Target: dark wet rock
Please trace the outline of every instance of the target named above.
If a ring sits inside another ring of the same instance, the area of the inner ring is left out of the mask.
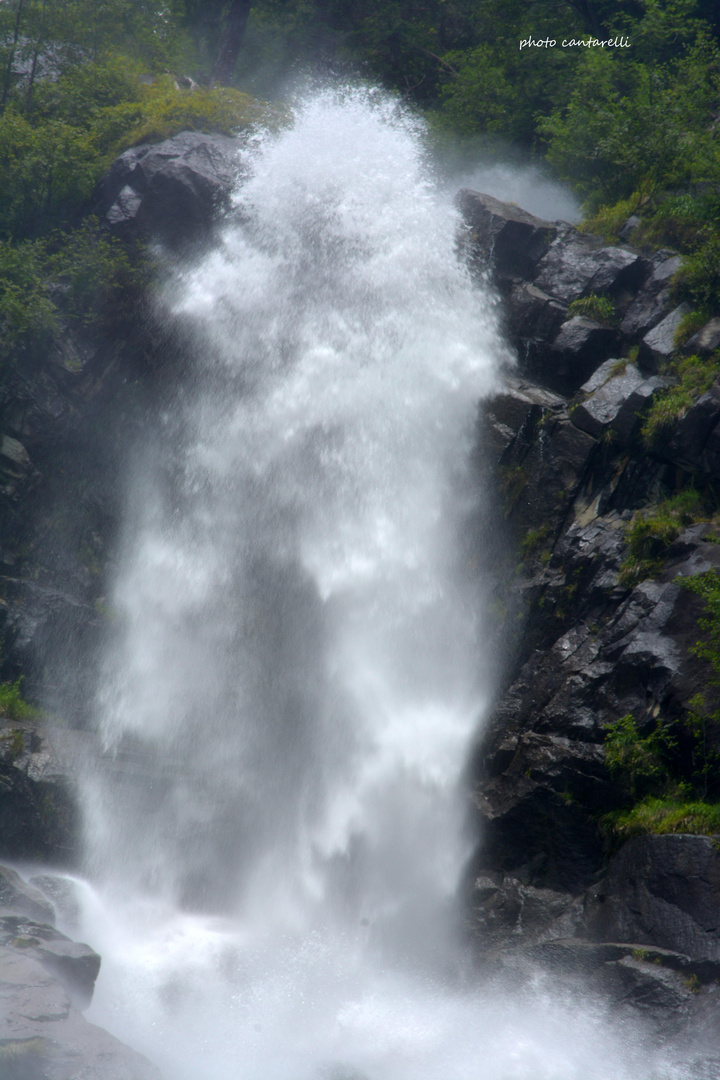
[[[717,317],[712,319],[688,340],[682,350],[689,354],[708,355],[716,350],[720,347],[720,318]]]
[[[667,381],[658,377],[646,378],[634,364],[613,361],[602,367],[609,367],[606,379],[597,385],[594,378],[581,389],[586,390],[591,387],[588,396],[571,411],[571,418],[574,425],[598,439],[607,433],[624,446],[629,446],[641,426],[643,413],[650,405],[655,394],[667,386]]]
[[[472,231],[472,243],[476,256],[489,266],[501,277],[517,275],[523,277],[531,275],[535,266],[547,251],[558,230],[556,225],[538,218],[517,207],[481,193],[464,189],[458,193],[457,202],[466,223]]]
[[[486,404],[481,419],[481,443],[484,457],[491,464],[496,464],[503,492],[505,515],[519,532],[539,526],[552,532],[557,527],[582,482],[595,441],[570,422],[564,398],[518,379],[507,379],[503,391]]]
[[[714,474],[716,465],[716,440],[709,446],[710,441],[720,422],[720,386],[716,382],[708,391],[697,398],[692,405],[676,424],[669,438],[665,440],[659,450],[666,457],[689,470],[700,470]]]
[[[506,301],[504,310],[506,328],[511,341],[518,346],[525,339],[537,343],[543,341],[548,342],[554,339],[566,317],[567,307],[530,283],[524,282],[513,287]]]
[[[473,926],[477,936],[479,950],[486,954],[494,952],[512,942],[514,947],[525,946],[572,936],[583,919],[583,902],[568,893],[530,886],[516,878],[494,871],[480,871],[473,880],[469,899],[473,914]]]
[[[566,304],[576,298],[593,294],[620,297],[627,292],[634,292],[646,274],[646,263],[637,253],[618,247],[600,247],[592,239],[583,237],[573,230],[571,234],[558,236],[547,253],[538,265],[534,283],[542,291]]]
[[[98,207],[110,229],[125,239],[153,236],[172,246],[202,237],[220,212],[226,208],[239,171],[238,142],[225,136],[183,132],[159,144],[133,147],[116,159],[101,183],[97,196]]]
[[[718,917],[718,899],[720,895],[720,855],[717,838],[681,834],[638,837],[627,842],[611,860],[601,895],[591,920],[591,934],[605,939],[655,945],[687,954],[694,960],[720,961],[720,927]]]
[[[0,857],[14,859],[40,859],[68,864],[74,859],[78,840],[78,818],[72,780],[65,765],[61,763],[46,729],[39,725],[21,722],[0,720]]]
[[[682,318],[691,310],[685,302],[676,307],[642,338],[638,360],[641,365],[653,371],[657,370],[659,365],[667,361],[676,350],[675,335]]]
[[[615,331],[583,316],[574,316],[563,323],[549,348],[545,345],[532,344],[520,358],[520,364],[524,373],[541,384],[563,394],[572,394],[585,382],[598,366],[615,352],[617,345],[617,336]]]
[[[634,341],[642,337],[672,311],[676,305],[672,297],[672,279],[681,267],[681,257],[660,251],[653,257],[650,270],[636,295],[627,306],[620,328],[622,333]]]

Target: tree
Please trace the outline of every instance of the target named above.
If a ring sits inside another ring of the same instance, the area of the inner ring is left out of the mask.
[[[252,0],[232,0],[225,18],[220,44],[211,77],[211,84],[227,84],[231,80],[245,33]]]

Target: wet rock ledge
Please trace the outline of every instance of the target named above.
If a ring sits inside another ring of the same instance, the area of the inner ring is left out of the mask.
[[[101,959],[89,946],[75,942],[55,929],[55,911],[47,893],[63,896],[63,879],[48,875],[38,876],[35,888],[8,866],[0,866],[0,1076],[8,1080],[160,1080],[160,1073],[147,1060],[83,1018],[81,1010],[89,1006]]]
[[[468,871],[466,887],[475,949],[485,962],[506,964],[521,955],[566,970],[583,970],[617,1000],[687,1033],[710,1011],[717,1031],[720,1000],[720,838],[685,834],[636,836],[616,850],[598,826],[602,816],[623,805],[624,791],[607,767],[604,743],[609,726],[630,715],[643,735],[661,722],[680,732],[693,709],[692,696],[711,685],[709,665],[694,653],[702,605],[678,580],[720,568],[720,536],[712,519],[680,524],[647,573],[628,573],[628,529],[635,516],[684,489],[713,494],[720,477],[720,384],[699,395],[649,449],[641,437],[642,421],[655,398],[673,383],[665,364],[675,354],[674,331],[686,309],[673,297],[672,280],[680,261],[672,252],[641,253],[630,248],[608,246],[562,222],[548,223],[481,193],[465,191],[458,198],[467,228],[464,243],[473,264],[499,290],[506,333],[519,357],[499,392],[481,407],[478,459],[494,489],[503,538],[513,536],[514,556],[500,568],[496,608],[506,614],[501,633],[514,645],[499,698],[475,752],[472,770],[479,845]],[[600,295],[615,315],[608,325],[569,310],[572,302]],[[686,346],[701,355],[715,345],[711,324]],[[720,734],[710,724],[713,749],[720,749]]]

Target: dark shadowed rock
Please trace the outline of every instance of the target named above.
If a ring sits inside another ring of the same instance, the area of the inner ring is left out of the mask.
[[[218,214],[226,207],[239,172],[238,141],[224,136],[184,132],[159,144],[135,146],[124,153],[113,163],[98,189],[97,202],[99,210],[111,230],[126,239],[151,236],[173,246],[202,237]]]
[[[517,345],[525,339],[535,341],[553,341],[566,317],[566,306],[555,300],[530,283],[525,282],[513,287],[505,303],[505,320],[507,331],[512,341]]]
[[[692,405],[676,424],[669,438],[665,441],[660,449],[664,456],[690,470],[707,471],[713,475],[715,462],[715,443],[708,447],[712,435],[720,421],[720,386],[716,382],[708,391],[697,398]],[[705,455],[707,446],[709,453]]]
[[[634,340],[642,337],[672,311],[676,305],[672,298],[671,282],[674,276],[681,267],[681,257],[661,251],[652,258],[649,272],[638,292],[626,308],[620,328],[623,334]]]
[[[465,221],[473,232],[473,246],[477,255],[500,276],[530,276],[536,264],[547,251],[558,230],[556,225],[538,218],[517,207],[485,194],[464,189],[458,193],[457,202]]]
[[[484,953],[492,953],[507,946],[511,940],[514,946],[526,946],[572,936],[583,919],[582,901],[574,898],[568,893],[530,886],[513,877],[498,872],[481,870],[472,882],[470,900],[473,916],[473,924],[478,936],[478,947]]]
[[[613,330],[583,316],[574,316],[562,324],[549,349],[545,346],[529,348],[526,356],[519,361],[525,374],[537,380],[540,384],[564,394],[572,394],[585,382],[598,366],[615,352],[617,345],[617,335]]]
[[[691,959],[720,962],[720,921],[718,917],[720,890],[720,855],[716,838],[683,834],[639,837],[627,842],[611,860],[601,895],[591,921],[591,932],[596,938],[652,944],[687,954]]]
[[[0,720],[0,857],[15,859],[33,858],[56,862],[71,863],[77,850],[78,824],[73,782],[66,766],[59,759],[47,729],[37,724]],[[24,914],[33,914],[25,908]]]

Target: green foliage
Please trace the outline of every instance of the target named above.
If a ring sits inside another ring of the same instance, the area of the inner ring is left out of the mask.
[[[678,358],[671,367],[671,373],[678,377],[677,384],[656,395],[641,428],[641,436],[646,446],[650,447],[683,417],[698,396],[706,392],[713,383],[718,373],[718,359],[715,355],[705,358],[694,356]]]
[[[674,339],[675,348],[679,348],[684,344],[699,330],[704,326],[711,316],[709,309],[706,308],[698,310],[691,310],[682,317],[675,332]]]
[[[41,240],[23,242],[16,246],[0,241],[0,370],[6,370],[24,356],[31,356],[48,347],[63,323],[89,324],[94,321],[108,328],[125,316],[147,280],[147,265],[141,252],[134,252],[103,231],[98,220],[90,216],[77,228],[66,233],[56,232]]]
[[[26,242],[15,248],[8,244],[0,242],[0,367],[6,365],[10,358],[27,349],[32,349],[48,343],[57,327],[57,310],[48,293],[44,270],[44,251],[36,244]]]
[[[523,558],[527,558],[535,554],[549,535],[550,531],[550,525],[546,523],[538,528],[528,530],[520,543],[520,550]]]
[[[629,196],[611,205],[600,205],[594,213],[583,220],[581,227],[586,232],[600,236],[608,242],[613,242],[617,240],[618,233],[629,217],[636,215],[643,201],[643,195],[638,192],[634,192]]]
[[[136,99],[106,109],[98,116],[93,134],[99,146],[111,148],[114,154],[123,145],[145,142],[157,142],[185,130],[232,135],[255,124],[275,124],[283,117],[279,110],[273,110],[238,90],[226,88],[184,90],[179,88],[171,76],[161,76],[151,85],[140,85]]]
[[[22,676],[13,683],[6,683],[0,684],[0,716],[14,721],[33,720],[40,718],[41,712],[26,701],[22,694]]]
[[[618,200],[648,200],[671,187],[717,181],[718,163],[708,135],[720,87],[720,54],[716,45],[700,35],[688,53],[665,65],[630,60],[621,53],[588,50],[576,69],[572,92],[565,106],[539,121],[538,130],[548,142],[548,159],[555,165],[560,175],[571,181],[587,201],[590,209],[617,204]]]
[[[609,297],[592,294],[570,302],[568,309],[568,316],[583,316],[599,323],[604,326],[613,327],[617,325],[617,316],[615,302]]]
[[[678,276],[677,287],[679,296],[695,306],[702,307],[712,314],[720,312],[720,235],[715,233],[709,237],[686,259]]]
[[[677,745],[663,724],[659,720],[648,735],[641,735],[632,714],[628,714],[606,727],[605,750],[607,767],[611,774],[619,778],[628,788],[633,799],[643,792],[664,787],[669,775],[667,760],[669,752]]]
[[[702,835],[715,835],[720,833],[720,804],[706,802],[702,800],[688,800],[680,795],[676,797],[662,797],[648,796],[630,809],[612,811],[604,815],[601,827],[606,836],[621,842],[638,835],[677,833],[692,833]]]
[[[688,488],[648,511],[640,511],[635,514],[627,530],[628,554],[622,565],[619,577],[620,583],[625,586],[632,586],[648,577],[654,576],[661,571],[667,549],[685,527],[700,517],[703,512],[703,498],[694,488]]]

